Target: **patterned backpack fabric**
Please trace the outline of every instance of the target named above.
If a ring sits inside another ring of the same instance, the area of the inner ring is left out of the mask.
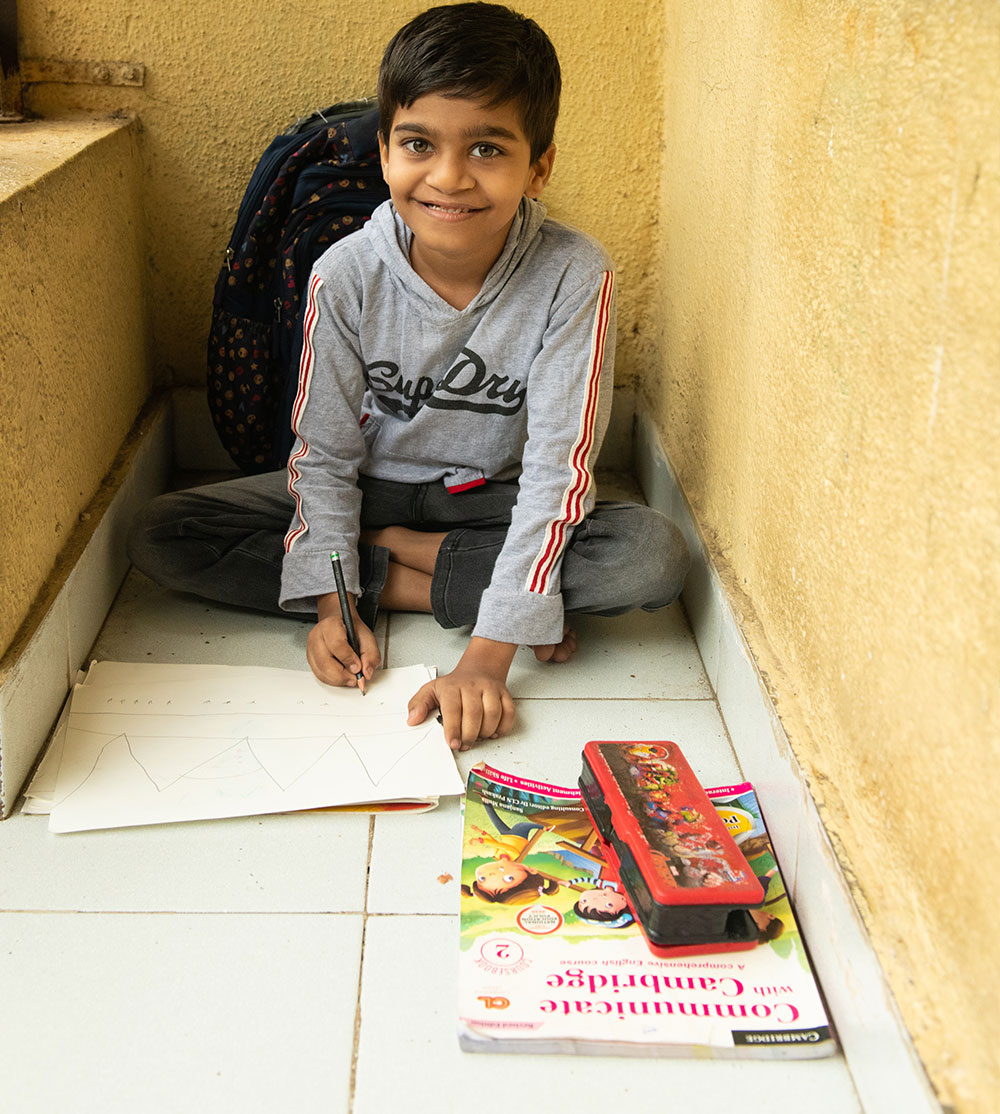
[[[216,285],[208,350],[208,403],[220,440],[234,461],[247,475],[284,467],[293,441],[290,424],[302,344],[301,298],[314,262],[333,243],[364,225],[375,208],[390,195],[381,174],[377,142],[378,112],[372,99],[338,104],[301,120],[273,140],[258,163],[243,198]]]

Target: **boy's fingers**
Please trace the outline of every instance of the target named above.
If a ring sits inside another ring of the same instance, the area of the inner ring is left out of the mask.
[[[436,701],[425,694],[426,684],[411,698],[408,704],[407,724],[416,725],[423,722],[432,708],[436,705]]]
[[[438,715],[438,719],[443,722],[443,709],[437,691],[437,681],[431,681],[424,684],[409,701],[407,722],[410,726],[422,723],[430,713],[437,709],[442,713]]]
[[[322,681],[330,685],[343,686],[353,679],[353,675],[347,671],[339,661],[325,652],[313,653],[307,651],[307,659],[314,674]]]
[[[497,737],[510,732],[515,716],[514,701],[506,689],[464,692],[460,686],[442,685],[439,679],[424,685],[409,701],[407,723],[413,725],[421,723],[434,708],[438,709],[446,741],[452,750],[464,750],[481,738]]]
[[[341,641],[337,636],[336,630],[327,623],[319,623],[311,629],[307,639],[307,656],[322,668],[331,658],[341,664],[337,652]],[[351,652],[345,640],[343,644],[349,656]]]
[[[363,668],[360,656],[351,647],[345,636],[341,638],[328,641],[326,648],[331,660],[338,662],[352,677]]]
[[[482,699],[473,698],[463,702],[461,717],[461,742],[468,744],[476,742],[483,734],[484,709]]]
[[[359,629],[358,635],[360,644],[362,665],[361,669],[370,680],[371,674],[381,665],[381,656],[378,642],[373,633],[361,623],[363,629]]]
[[[437,693],[438,701],[444,733],[449,746],[454,750],[460,749],[463,742],[463,701],[460,689],[456,691],[446,689],[445,691]]]
[[[356,673],[362,670],[362,663],[345,641],[342,648],[336,641],[328,637],[329,631],[320,624],[311,630],[307,639],[306,657],[311,669],[318,678],[325,683],[336,686],[353,686],[357,684],[355,677]]]
[[[482,704],[482,716],[480,730],[480,738],[491,738],[496,736],[503,716],[502,694],[497,692],[489,691],[483,693]]]
[[[501,697],[502,709],[502,713],[500,721],[494,734],[498,737],[506,735],[511,731],[514,723],[516,711],[514,700],[505,689]]]

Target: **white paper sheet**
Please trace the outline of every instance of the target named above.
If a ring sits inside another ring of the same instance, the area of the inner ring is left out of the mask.
[[[464,786],[440,726],[433,717],[413,728],[405,724],[408,700],[434,674],[423,665],[377,672],[364,696],[357,690],[322,685],[310,672],[253,667],[163,665],[96,662],[72,694],[48,829],[58,832],[290,811],[327,806],[430,799],[463,792]]]

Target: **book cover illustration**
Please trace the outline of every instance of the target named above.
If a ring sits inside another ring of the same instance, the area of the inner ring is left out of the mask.
[[[837,1050],[827,1016],[769,841],[754,791],[749,784],[706,791],[765,891],[764,905],[752,913],[759,929],[759,945],[748,951],[660,959],[649,950],[576,790],[527,781],[480,764],[470,772],[465,799],[460,934],[459,1039],[465,1051],[571,1052],[732,1057],[821,1057]]]

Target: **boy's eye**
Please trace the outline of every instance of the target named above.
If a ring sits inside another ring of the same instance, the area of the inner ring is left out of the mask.
[[[472,149],[472,153],[476,158],[485,159],[489,159],[499,156],[502,152],[495,145],[487,143],[478,143]]]
[[[414,154],[422,154],[427,153],[430,149],[430,144],[428,140],[420,137],[415,137],[402,141],[402,147]]]

